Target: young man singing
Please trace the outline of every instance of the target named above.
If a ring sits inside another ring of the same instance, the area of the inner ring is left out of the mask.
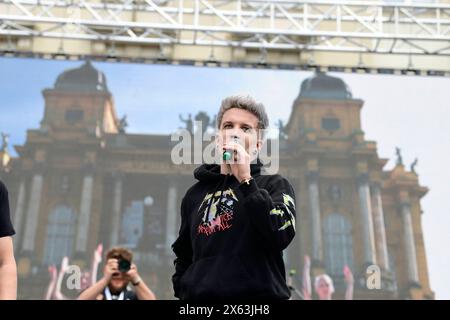
[[[240,96],[232,96],[223,100],[217,118],[218,133],[215,141],[218,152],[225,159],[218,164],[203,164],[194,171],[194,176],[199,181],[187,191],[182,201],[181,210],[181,225],[178,237],[172,247],[176,255],[175,264],[176,271],[172,278],[175,296],[184,300],[218,300],[222,299],[257,300],[272,300],[289,299],[290,292],[286,284],[285,271],[282,252],[292,240],[295,234],[295,195],[292,187],[286,179],[279,175],[263,175],[258,155],[262,147],[264,130],[268,128],[269,121],[264,106],[250,97]]]

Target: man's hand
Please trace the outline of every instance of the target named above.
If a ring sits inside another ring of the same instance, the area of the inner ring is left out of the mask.
[[[133,283],[134,284],[140,281],[141,279],[138,273],[138,272],[137,268],[135,264],[132,264],[130,267],[130,269],[126,274],[127,279]]]
[[[227,142],[229,143],[224,143],[223,147],[223,151],[228,150],[234,150],[234,157],[231,161],[227,161],[230,165],[232,173],[239,182],[241,182],[245,179],[251,178],[250,163],[250,156],[247,152],[243,146],[238,143],[232,142]]]
[[[108,259],[106,264],[103,269],[104,277],[108,282],[112,277],[113,274],[117,272],[119,272],[118,267],[118,260],[116,259]]]

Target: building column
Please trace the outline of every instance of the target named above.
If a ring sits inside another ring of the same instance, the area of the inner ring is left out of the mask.
[[[112,223],[110,239],[110,247],[118,245],[119,240],[120,230],[122,211],[122,184],[123,186],[122,178],[123,178],[121,174],[115,174],[114,177],[113,205],[112,216]]]
[[[15,247],[17,246],[20,238],[21,233],[22,235],[22,230],[21,230],[23,218],[25,207],[25,201],[26,193],[25,182],[25,178],[24,176],[21,180],[19,188],[17,200],[14,215],[14,227],[17,236],[13,237],[13,242]]]
[[[32,181],[27,213],[26,216],[25,226],[24,237],[22,245],[22,251],[26,251],[30,252],[34,251],[35,240],[38,223],[42,193],[43,181],[43,177],[42,173],[38,173],[33,176]]]
[[[323,246],[322,241],[320,203],[319,195],[318,176],[318,171],[310,171],[307,175],[308,182],[309,204],[309,210],[311,219],[312,245],[312,260],[323,262]]]
[[[380,185],[377,183],[372,186],[372,197],[374,230],[375,234],[376,254],[377,261],[381,268],[385,270],[389,270],[389,258],[388,254],[385,228],[384,215],[382,204],[381,192]]]
[[[178,190],[175,181],[171,180],[169,183],[167,201],[167,207],[166,230],[166,240],[165,247],[166,255],[171,255],[172,253],[171,245],[175,242],[177,234],[176,226],[177,212],[178,214],[177,198]]]
[[[368,264],[376,264],[375,244],[374,237],[372,214],[371,206],[370,191],[368,181],[368,174],[361,174],[358,178],[358,190],[359,196],[360,210],[362,225],[363,244],[364,250],[364,262]]]
[[[403,225],[403,234],[404,250],[406,254],[407,269],[408,275],[408,280],[413,283],[419,283],[418,269],[417,264],[415,244],[413,231],[412,216],[410,208],[410,204],[407,202],[403,202],[400,206],[401,210],[401,214]]]
[[[83,178],[81,197],[80,210],[78,222],[77,234],[76,239],[76,252],[82,253],[86,252],[87,248],[87,243],[90,223],[92,202],[93,192],[93,181],[94,183],[93,171],[85,174]]]

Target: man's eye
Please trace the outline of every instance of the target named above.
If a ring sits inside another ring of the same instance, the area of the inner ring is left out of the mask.
[[[225,129],[232,128],[231,124],[226,124],[222,127]]]
[[[248,132],[252,129],[249,127],[244,127],[242,128],[244,132]]]

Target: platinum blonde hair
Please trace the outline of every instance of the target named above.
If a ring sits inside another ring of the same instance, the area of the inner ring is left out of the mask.
[[[217,128],[220,129],[220,127],[224,113],[228,110],[235,108],[245,110],[255,115],[258,119],[258,128],[263,130],[269,128],[269,120],[263,104],[257,101],[249,95],[233,95],[235,96],[230,96],[222,100],[221,106],[218,113],[216,121]]]

